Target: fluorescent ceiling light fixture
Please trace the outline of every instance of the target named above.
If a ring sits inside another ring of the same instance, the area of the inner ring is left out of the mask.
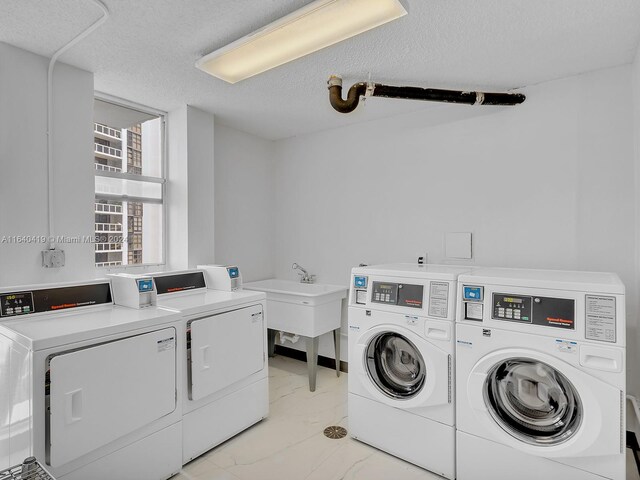
[[[407,14],[399,0],[317,0],[304,7],[228,45],[205,56],[196,62],[196,67],[229,83],[235,83],[304,56],[394,20]]]

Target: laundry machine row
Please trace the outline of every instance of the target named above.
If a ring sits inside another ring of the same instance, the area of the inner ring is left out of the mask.
[[[625,478],[625,319],[624,287],[616,274],[401,264],[354,268],[352,272],[349,305],[349,425],[351,436],[447,478],[467,480],[489,478],[498,480],[547,478],[620,480]]]
[[[117,478],[122,480],[165,479],[178,472],[183,464],[264,418],[268,412],[268,391],[266,357],[265,295],[258,292],[231,291],[241,283],[237,267],[215,267],[185,272],[172,272],[148,276],[119,275],[108,280],[0,289],[0,370],[4,383],[0,391],[0,464],[12,464],[34,454],[56,478],[68,480],[97,480]],[[229,289],[225,292],[208,289],[207,284]]]
[[[268,416],[269,406],[267,348],[266,295],[262,292],[242,290],[241,274],[237,266],[202,265],[195,270],[156,273],[147,275],[112,275],[115,301],[136,308],[152,305],[180,313],[180,333],[184,340],[184,355],[180,357],[178,366],[184,380],[181,384],[182,412],[182,463],[186,463]],[[135,287],[148,284],[148,289]]]

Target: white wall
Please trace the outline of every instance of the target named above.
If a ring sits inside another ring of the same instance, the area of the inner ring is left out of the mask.
[[[350,269],[360,263],[412,261],[427,250],[430,263],[444,262],[443,235],[447,232],[469,231],[474,234],[474,263],[478,265],[616,271],[628,287],[629,340],[632,351],[638,349],[636,296],[634,174],[630,66],[598,71],[526,88],[527,102],[514,108],[486,109],[486,115],[436,126],[422,125],[419,113],[276,142],[276,203],[275,272],[277,277],[295,279],[290,266],[295,260],[318,276],[318,282],[348,285]],[[639,392],[636,367],[629,377],[631,389]],[[320,353],[331,356],[333,351],[326,337]]]
[[[167,118],[167,127],[168,143],[167,147],[169,158],[167,163],[166,182],[167,210],[167,268],[172,269],[186,269],[188,265],[188,217],[186,213],[188,209],[188,175],[187,160],[188,156],[187,135],[187,108],[186,106],[175,111],[169,112]]]
[[[194,268],[197,264],[214,263],[214,116],[191,106],[185,106],[168,114],[168,141],[169,161],[167,166],[168,244],[168,268],[173,269]]]
[[[273,142],[265,140],[224,125],[216,123],[215,134],[215,217],[216,221],[215,244],[215,262],[222,264],[237,264],[240,268],[245,282],[274,277],[274,183]]]
[[[214,262],[214,183],[215,179],[214,170],[214,115],[192,107],[187,107],[188,133],[188,188],[189,204],[188,213],[189,227],[188,266],[193,269],[199,264],[209,264]]]
[[[41,242],[16,244],[2,243],[2,236],[47,236],[47,155],[46,151],[47,139],[47,59],[0,42],[0,153],[0,285],[4,286],[31,283],[43,283],[94,277],[94,246],[90,243],[63,243],[59,245],[66,253],[66,267],[58,269],[44,269],[41,265],[41,251],[48,246]],[[54,205],[55,234],[70,237],[94,235],[94,174],[92,158],[93,74],[59,63],[54,70],[53,155],[55,164]]]

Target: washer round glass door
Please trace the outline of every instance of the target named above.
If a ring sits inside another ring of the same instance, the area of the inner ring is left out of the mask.
[[[415,345],[408,339],[399,333],[388,331],[377,335],[369,341],[366,351],[366,365],[369,376],[381,392],[394,399],[408,399],[417,395],[424,386],[427,374],[424,359]]]
[[[496,364],[489,372],[485,383],[484,394],[485,401],[493,418],[507,433],[526,443],[539,446],[549,446],[563,443],[575,434],[582,422],[582,407],[579,395],[570,381],[559,371],[547,364],[530,358],[512,358]]]

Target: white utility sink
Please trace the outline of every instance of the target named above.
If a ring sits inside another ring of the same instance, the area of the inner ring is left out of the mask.
[[[267,294],[267,320],[268,328],[288,332],[307,337],[316,337],[339,328],[341,324],[341,301],[346,297],[348,289],[342,286],[319,284],[306,284],[277,278],[243,284],[245,289],[262,291]]]
[[[336,355],[336,371],[339,376],[341,309],[342,299],[346,298],[348,289],[343,286],[320,284],[306,284],[277,278],[243,284],[245,289],[265,292],[267,297],[267,326],[271,331],[269,337],[269,351],[272,356],[276,331],[283,331],[302,336],[307,338],[307,361],[309,369],[309,379],[311,392],[315,390],[315,384],[318,344],[318,337],[333,330]]]

